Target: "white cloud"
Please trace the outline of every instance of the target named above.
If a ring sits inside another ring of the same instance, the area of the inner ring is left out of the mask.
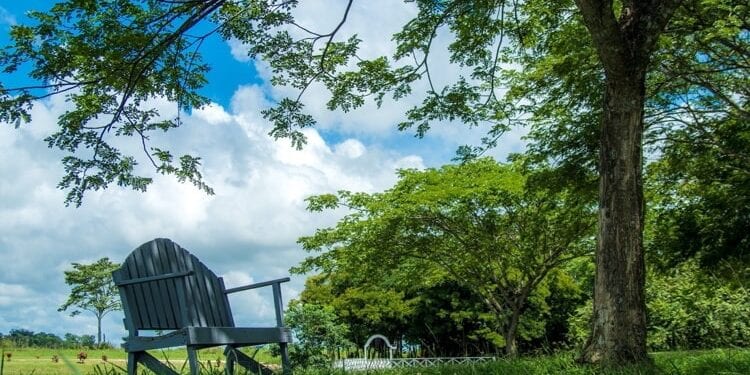
[[[430,89],[429,83],[426,79],[413,83],[412,94],[395,101],[386,96],[381,108],[369,100],[360,108],[348,112],[327,110],[327,102],[330,96],[323,84],[315,83],[308,87],[302,98],[305,108],[317,121],[316,129],[333,132],[349,137],[371,139],[386,144],[400,138],[396,129],[398,124],[405,120],[405,114],[410,108],[420,105],[426,92]],[[397,45],[391,36],[400,31],[404,24],[416,15],[417,9],[414,3],[391,0],[375,2],[355,2],[345,23],[337,33],[336,40],[343,40],[354,34],[362,40],[358,54],[361,58],[371,58],[381,56],[393,56]],[[434,150],[441,150],[443,163],[451,158],[459,145],[479,145],[491,125],[487,124],[472,128],[458,121],[432,122],[432,127],[423,139],[413,141],[432,145]],[[429,60],[432,82],[437,90],[454,82],[462,75],[471,82],[471,71],[451,63],[448,46],[455,38],[449,30],[441,28],[432,43]],[[336,27],[345,8],[343,3],[336,5],[320,2],[301,2],[294,11],[295,21],[306,29],[327,33]],[[523,144],[520,140],[526,129],[513,129],[498,147],[488,153],[503,160],[508,153],[521,151]],[[262,90],[274,101],[284,97],[296,97],[299,92],[296,88],[265,85]],[[238,40],[229,41],[234,57],[241,61],[249,61],[246,48]],[[266,62],[259,60],[254,63],[259,74],[267,83],[273,72]],[[308,36],[302,29],[293,27],[287,30],[296,38]],[[410,137],[414,134],[415,129],[408,129],[403,132]],[[261,108],[267,108],[270,104],[265,98]],[[502,89],[496,93],[502,96]]]
[[[475,144],[487,129],[477,128],[470,131],[462,124],[436,124],[423,141],[396,132],[395,127],[407,109],[420,101],[424,86],[414,88],[416,94],[398,102],[386,101],[379,110],[371,102],[353,113],[330,112],[325,109],[325,94],[320,87],[311,87],[305,98],[307,107],[319,121],[318,127],[303,130],[309,142],[303,150],[294,150],[286,140],[275,141],[268,136],[270,125],[259,112],[291,90],[269,85],[267,67],[258,62],[257,67],[264,81],[237,88],[228,107],[213,103],[183,116],[184,126],[164,134],[155,134],[150,141],[155,146],[172,150],[176,155],[188,153],[202,156],[204,176],[217,193],[209,197],[188,184],[179,184],[171,177],[157,176],[146,194],[114,187],[88,194],[81,209],[63,207],[64,193],[55,187],[62,176],[61,152],[48,149],[43,139],[56,128],[57,117],[69,107],[60,96],[37,104],[32,111],[34,122],[17,130],[0,125],[0,172],[6,178],[0,179],[0,251],[0,304],[0,333],[15,328],[57,332],[90,333],[96,319],[88,315],[72,318],[56,311],[67,295],[62,273],[73,262],[88,262],[106,256],[118,262],[135,247],[155,237],[171,238],[193,253],[219,275],[225,277],[229,286],[285,276],[304,256],[295,239],[336,222],[342,212],[307,213],[304,199],[311,195],[344,190],[374,192],[389,188],[395,181],[397,168],[422,168],[447,162],[458,144]],[[362,54],[366,57],[391,54],[395,44],[388,38],[415,13],[414,5],[393,0],[378,2],[357,2],[341,35],[356,33],[364,40]],[[268,289],[233,295],[232,301],[239,323],[255,324],[273,317]],[[327,31],[335,26],[330,4],[322,2],[303,2],[299,11],[301,24]],[[446,62],[444,47],[436,48],[433,69],[447,80],[460,73]],[[111,314],[104,320],[105,333],[115,340],[124,335],[120,314]],[[153,176],[153,170],[141,156],[139,142],[116,141],[117,146],[142,158],[141,170]],[[302,290],[302,277],[296,277],[282,288],[287,302]],[[166,117],[177,115],[177,106],[161,98],[150,101]],[[236,59],[247,61],[246,52],[238,42],[229,42]],[[515,132],[503,148],[514,149],[520,140]],[[446,36],[441,35],[438,46],[444,46]]]
[[[340,143],[335,146],[335,153],[341,155],[345,156],[349,158],[354,159],[361,157],[365,153],[366,149],[362,143],[355,139],[348,139],[341,143]]]
[[[210,124],[224,124],[230,122],[232,119],[230,115],[219,105],[215,103],[211,103],[201,108],[197,109],[192,113],[200,119]]]
[[[171,238],[200,258],[219,275],[225,275],[232,284],[282,277],[305,256],[296,243],[298,237],[313,233],[316,228],[335,223],[340,213],[312,214],[305,211],[307,196],[344,189],[370,192],[384,189],[396,182],[395,169],[402,167],[424,167],[421,157],[383,149],[351,137],[336,144],[328,144],[315,129],[305,129],[309,144],[302,151],[291,148],[286,140],[275,141],[267,135],[270,126],[257,111],[266,99],[260,85],[238,88],[230,110],[214,104],[184,116],[184,126],[164,136],[153,136],[152,142],[182,151],[196,153],[204,158],[204,174],[216,191],[216,196],[207,196],[190,185],[177,183],[172,177],[157,176],[146,194],[115,187],[88,194],[79,209],[63,207],[64,193],[54,187],[61,177],[60,152],[48,149],[42,139],[53,129],[56,118],[68,105],[61,101],[44,101],[33,108],[33,124],[16,129],[6,126],[0,128],[0,153],[13,156],[0,159],[0,173],[11,178],[0,179],[0,224],[4,229],[0,239],[0,256],[11,261],[0,262],[0,333],[18,327],[41,331],[87,333],[96,320],[85,314],[71,319],[56,311],[67,295],[62,272],[73,262],[90,262],[106,255],[116,261],[123,259],[133,248],[155,237]],[[262,323],[273,317],[270,292],[261,290],[232,298],[242,316],[239,320],[255,324]],[[105,320],[105,332],[112,338],[122,337],[121,315],[113,314]],[[284,290],[285,300],[295,297],[301,287],[302,278],[296,277]],[[161,108],[172,108],[171,104],[157,100],[152,103]]]
[[[247,62],[252,61],[248,54],[248,50],[247,46],[243,45],[243,43],[237,39],[232,39],[226,41],[230,48],[230,52],[234,59],[241,62]]]

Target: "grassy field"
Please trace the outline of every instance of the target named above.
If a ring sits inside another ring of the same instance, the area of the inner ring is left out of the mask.
[[[49,349],[31,348],[11,348],[3,350],[7,353],[11,353],[11,359],[3,358],[3,368],[0,375],[33,375],[106,374],[121,374],[125,373],[127,353],[120,349],[96,350]],[[217,348],[199,350],[199,359],[204,367],[207,374],[222,373],[224,363],[223,349]],[[178,372],[187,373],[186,358],[186,352],[183,348],[182,349],[168,350],[151,351],[151,354],[163,361],[169,362]],[[267,350],[260,350],[255,356],[260,362],[274,365],[278,364],[279,360],[271,356]],[[83,363],[79,363],[77,356],[80,351],[85,351],[88,357]],[[253,355],[254,349],[242,349],[249,355]],[[58,362],[53,362],[53,356],[57,356]]]
[[[716,374],[729,375],[743,375],[750,374],[750,349],[715,349],[717,350],[652,353],[653,365],[612,369],[605,369],[575,364],[573,353],[564,353],[551,356],[527,357],[511,360],[501,360],[491,363],[472,366],[454,366],[370,371],[362,374],[385,375],[530,375],[562,374],[579,375],[710,375]],[[27,349],[5,349],[12,353],[11,361],[5,361],[1,375],[64,374],[121,375],[125,373],[125,353],[120,350],[87,350],[88,358],[83,364],[77,363],[77,350]],[[199,352],[204,369],[203,374],[208,375],[223,374],[223,366],[216,367],[217,359],[223,358],[220,349],[207,349]],[[182,374],[188,374],[187,368],[183,368],[185,357],[184,349],[152,352],[157,358],[166,359]],[[343,374],[342,371],[296,371],[295,375]],[[260,351],[256,357],[265,363],[277,362],[267,351]],[[55,354],[62,359],[55,364],[51,358]],[[103,355],[107,355],[107,363],[101,359]]]

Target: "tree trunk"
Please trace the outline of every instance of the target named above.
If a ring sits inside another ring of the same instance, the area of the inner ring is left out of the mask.
[[[97,346],[100,347],[101,347],[102,339],[101,320],[102,322],[103,315],[99,314],[97,316]]]
[[[684,0],[629,0],[620,2],[619,18],[615,16],[615,2],[611,0],[575,0],[591,37],[605,72],[606,84],[600,139],[599,225],[592,329],[589,340],[580,360],[593,363],[625,364],[647,360],[646,349],[645,263],[643,247],[644,210],[642,176],[642,145],[645,98],[645,79],[651,55],[661,34],[672,16]]]
[[[628,69],[628,75],[607,77],[603,119],[600,140],[599,230],[596,257],[596,271],[591,335],[581,359],[586,362],[620,364],[647,360],[646,344],[645,267],[643,247],[643,234],[644,211],[642,176],[642,154],[643,112],[645,97],[645,70]],[[634,61],[632,66],[639,65]]]
[[[505,355],[512,358],[518,356],[518,350],[516,341],[516,337],[518,325],[520,318],[520,309],[514,309],[514,311],[512,312],[509,324],[504,334],[505,344]]]

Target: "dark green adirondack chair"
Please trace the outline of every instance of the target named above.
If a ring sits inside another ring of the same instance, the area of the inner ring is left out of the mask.
[[[186,345],[191,374],[198,375],[200,371],[196,350],[209,347],[225,346],[226,368],[231,375],[236,362],[253,373],[270,372],[236,348],[269,343],[279,343],[281,351],[282,369],[287,375],[290,371],[286,344],[292,341],[289,330],[283,326],[283,309],[280,284],[290,280],[286,278],[226,289],[222,278],[218,277],[194,256],[169,239],[155,239],[136,248],[125,260],[120,268],[113,272],[113,279],[119,290],[125,317],[124,322],[129,334],[124,345],[128,355],[128,375],[135,375],[139,362],[157,374],[172,375],[178,374],[145,351]],[[272,286],[276,320],[276,327],[248,328],[235,327],[227,295],[233,293],[265,286]],[[155,336],[139,336],[139,331],[155,331],[162,334]]]

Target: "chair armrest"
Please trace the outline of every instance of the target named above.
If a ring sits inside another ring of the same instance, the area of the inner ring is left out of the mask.
[[[262,287],[281,283],[290,281],[289,276],[284,278],[276,279],[247,285],[238,287],[232,288],[225,290],[225,294],[235,293],[236,292],[253,289]]]
[[[115,285],[119,287],[120,286],[135,284],[143,283],[162,280],[168,279],[188,276],[193,274],[193,271],[185,271],[181,272],[171,273],[160,275],[133,279],[129,279],[115,282]]]

